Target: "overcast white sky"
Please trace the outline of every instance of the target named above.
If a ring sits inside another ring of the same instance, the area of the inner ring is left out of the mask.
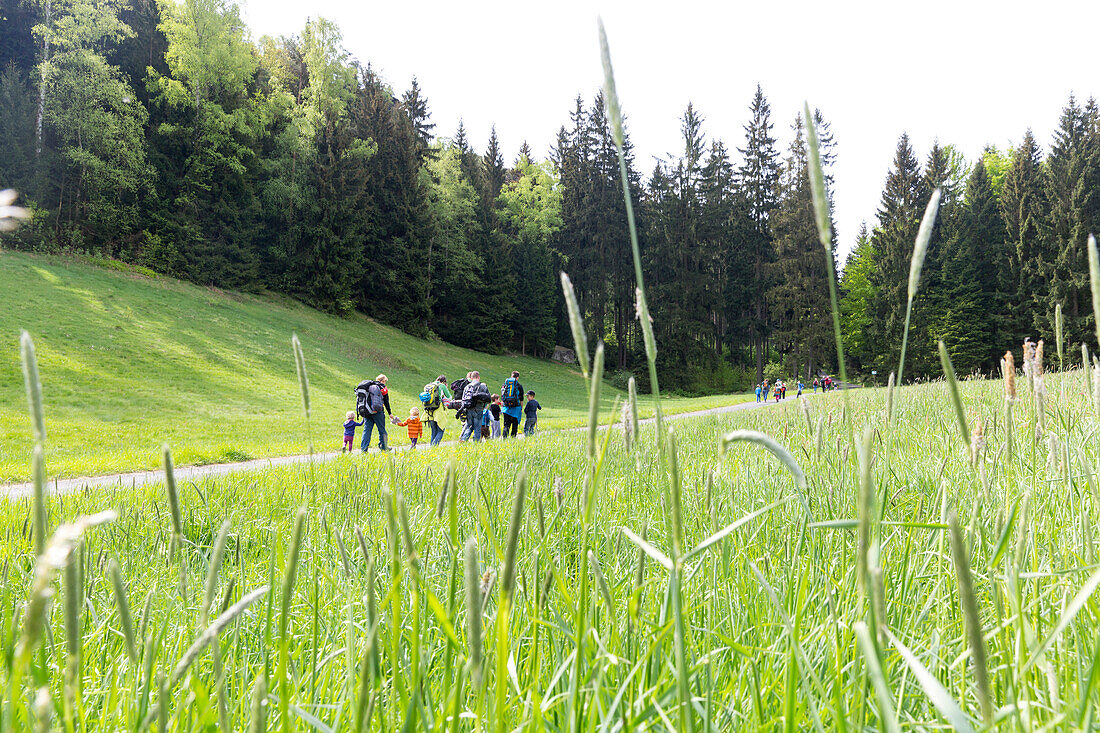
[[[973,162],[986,144],[1014,145],[1031,126],[1045,149],[1070,91],[1081,99],[1100,94],[1097,58],[1100,4],[1094,0],[1048,0],[1041,2],[946,0],[868,2],[784,0],[753,2],[480,2],[346,2],[338,0],[243,0],[244,15],[255,36],[298,34],[307,16],[324,16],[339,23],[347,49],[363,62],[370,62],[399,93],[415,74],[428,98],[437,135],[451,136],[461,117],[476,148],[482,150],[494,123],[509,164],[525,138],[538,156],[545,156],[579,91],[589,101],[602,82],[595,18],[601,14],[607,29],[619,90],[642,173],[650,174],[656,157],[680,150],[679,117],[690,100],[704,116],[706,135],[723,139],[732,152],[742,144],[748,104],[758,81],[769,98],[783,152],[790,138],[790,126],[804,99],[823,110],[837,140],[836,213],[842,251],[849,248],[862,221],[874,222],[882,186],[899,135],[907,130],[921,158],[935,139],[956,145]]]

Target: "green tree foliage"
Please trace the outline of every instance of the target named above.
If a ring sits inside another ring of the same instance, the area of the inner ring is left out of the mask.
[[[906,310],[908,274],[914,240],[929,194],[926,180],[921,174],[920,167],[907,135],[903,134],[899,139],[892,168],[888,174],[878,213],[878,225],[871,236],[871,247],[874,252],[874,268],[871,273],[871,282],[874,288],[873,297],[869,305],[870,321],[868,325],[867,345],[875,357],[872,363],[881,372],[896,371]]]
[[[833,336],[828,288],[829,267],[833,267],[820,244],[810,188],[808,154],[803,132],[803,121],[800,114],[793,125],[794,138],[781,177],[780,202],[770,221],[775,244],[775,255],[768,294],[768,307],[773,319],[774,345],[783,356],[788,375],[797,375],[810,379],[827,361],[831,361]],[[825,133],[822,140],[831,141],[828,128],[818,114],[817,127]],[[832,150],[826,147],[827,155],[823,157],[823,165],[830,163]]]
[[[855,372],[869,372],[875,363],[875,353],[867,339],[872,317],[870,308],[875,298],[875,287],[872,280],[875,264],[875,256],[872,246],[872,238],[864,224],[858,234],[856,244],[845,263],[839,283],[841,294],[839,305],[842,318],[842,331],[846,356],[852,363]]]
[[[748,309],[739,316],[749,321],[756,364],[756,381],[762,380],[769,332],[769,315],[767,310],[768,266],[774,256],[774,246],[770,225],[771,216],[778,205],[781,166],[773,131],[770,106],[763,92],[758,84],[750,107],[750,120],[745,126],[745,147],[739,149],[744,161],[738,171],[738,183],[744,200],[748,207],[752,238],[745,245],[753,266],[752,273],[747,282],[749,289],[746,295]]]
[[[432,335],[476,349],[543,355],[572,340],[556,273],[571,274],[592,340],[603,340],[617,380],[634,371],[645,388],[631,251],[617,153],[602,92],[587,102],[578,96],[545,161],[537,161],[526,141],[513,159],[493,127],[484,148],[476,151],[462,122],[451,140],[437,140],[426,93],[415,78],[402,95],[346,51],[339,29],[324,18],[311,19],[297,35],[252,41],[233,0],[0,0],[0,127],[6,135],[0,185],[17,187],[35,211],[34,223],[3,240],[5,245],[82,251],[127,260],[216,287],[277,290],[334,313],[359,312],[419,335]],[[989,146],[973,167],[950,145],[933,144],[922,167],[905,135],[898,146],[873,232],[861,231],[841,278],[842,328],[854,372],[895,369],[913,240],[930,191],[939,186],[944,194],[913,315],[909,372],[916,378],[940,373],[934,341],[944,338],[958,370],[991,372],[1008,344],[1051,334],[1053,309],[1062,304],[1069,347],[1093,337],[1083,242],[1100,227],[1100,108],[1069,98],[1046,158],[1031,133],[1006,153]],[[661,348],[658,362],[669,387],[694,392],[748,387],[767,367],[788,377],[832,370],[835,359],[826,292],[830,263],[817,240],[801,124],[783,161],[768,99],[757,85],[747,111],[743,142],[733,153],[691,104],[681,119],[683,146],[640,176],[628,133],[624,140],[626,171]],[[835,145],[827,122],[815,111],[830,206]]]
[[[1078,343],[1085,339],[1093,341],[1094,328],[1090,296],[1086,242],[1089,234],[1100,230],[1100,117],[1095,100],[1089,99],[1084,107],[1079,107],[1072,95],[1062,113],[1047,164],[1048,172],[1047,182],[1050,207],[1050,249],[1047,253],[1054,261],[1046,262],[1044,270],[1049,284],[1048,300],[1043,309],[1036,312],[1036,327],[1046,333],[1052,332],[1054,305],[1061,302],[1065,314],[1066,338],[1069,343]]]
[[[1009,255],[1009,268],[1008,312],[1012,325],[1012,343],[1021,343],[1025,337],[1034,335],[1036,315],[1045,312],[1049,291],[1045,272],[1054,258],[1049,246],[1051,240],[1047,175],[1041,160],[1041,152],[1032,132],[1028,130],[1019,146],[1014,150],[1012,163],[1004,178],[1000,200]]]
[[[498,209],[502,232],[511,249],[515,275],[513,293],[514,315],[510,326],[520,353],[547,356],[553,350],[556,333],[554,310],[557,287],[550,246],[562,225],[561,212],[561,197],[549,163],[536,164],[521,156],[513,173],[514,180],[504,184],[498,197]]]

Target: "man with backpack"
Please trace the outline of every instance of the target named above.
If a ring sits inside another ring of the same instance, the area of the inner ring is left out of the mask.
[[[501,389],[501,395],[504,409],[502,437],[506,439],[517,435],[523,406],[524,393],[522,385],[518,381],[519,371],[513,371],[510,378],[505,381]]]
[[[469,382],[466,386],[460,402],[453,402],[451,406],[458,405],[460,410],[465,412],[465,425],[460,437],[460,442],[466,442],[472,438],[476,442],[481,440],[482,435],[481,428],[483,412],[491,400],[491,395],[485,384],[481,382],[480,375],[476,370],[469,373]]]
[[[440,375],[436,380],[427,384],[420,396],[423,407],[423,412],[425,420],[431,431],[430,446],[437,446],[441,441],[445,431],[439,424],[436,418],[436,411],[442,408],[445,400],[453,400],[453,395],[448,386],[445,375]]]
[[[362,381],[355,390],[356,397],[357,413],[364,418],[365,422],[361,446],[362,452],[367,453],[374,428],[377,428],[379,436],[378,443],[379,449],[383,451],[388,450],[385,419],[388,395],[384,394],[385,382],[376,379]]]

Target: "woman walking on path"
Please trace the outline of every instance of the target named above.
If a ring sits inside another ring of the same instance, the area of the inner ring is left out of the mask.
[[[434,383],[429,383],[424,390],[429,393],[430,399],[424,410],[424,421],[430,429],[430,446],[437,446],[442,440],[445,430],[436,419],[436,411],[443,408],[445,401],[454,400],[453,394],[448,386],[445,375],[440,375]],[[433,389],[437,393],[438,399],[431,395]]]

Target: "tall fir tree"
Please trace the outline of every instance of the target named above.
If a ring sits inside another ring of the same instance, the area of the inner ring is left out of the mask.
[[[1008,312],[1012,328],[1011,342],[1018,345],[1026,337],[1035,335],[1035,325],[1045,323],[1045,318],[1036,314],[1045,312],[1049,297],[1046,263],[1053,262],[1054,258],[1050,245],[1052,239],[1049,230],[1050,205],[1048,195],[1047,174],[1042,164],[1040,148],[1029,128],[1020,144],[1014,151],[1011,165],[1004,177],[1001,198],[1001,206],[1009,255],[1008,278],[1010,282]]]
[[[768,267],[774,256],[774,248],[769,221],[777,205],[780,180],[780,157],[776,149],[770,105],[758,83],[750,108],[750,120],[745,126],[745,147],[738,149],[744,160],[738,170],[738,184],[748,207],[749,217],[753,224],[752,239],[746,243],[753,265],[753,276],[750,282],[750,311],[742,316],[750,325],[756,363],[757,381],[762,381],[766,349],[769,336],[767,302],[767,291],[770,285],[767,279]]]
[[[892,168],[887,177],[878,214],[879,223],[871,237],[871,247],[874,253],[875,266],[871,274],[871,282],[874,287],[873,299],[869,305],[870,321],[868,325],[867,342],[870,352],[875,355],[872,364],[884,373],[896,370],[905,320],[908,277],[914,241],[928,197],[927,185],[907,134],[902,134],[897,145]]]
[[[1045,254],[1052,257],[1052,261],[1044,261],[1044,270],[1049,286],[1048,302],[1037,312],[1035,325],[1041,334],[1053,333],[1053,314],[1056,303],[1063,307],[1065,336],[1069,344],[1086,340],[1095,347],[1090,295],[1086,244],[1088,235],[1095,232],[1100,224],[1100,138],[1096,103],[1091,98],[1082,109],[1071,95],[1061,115],[1047,163],[1047,182],[1050,207],[1050,249]]]

